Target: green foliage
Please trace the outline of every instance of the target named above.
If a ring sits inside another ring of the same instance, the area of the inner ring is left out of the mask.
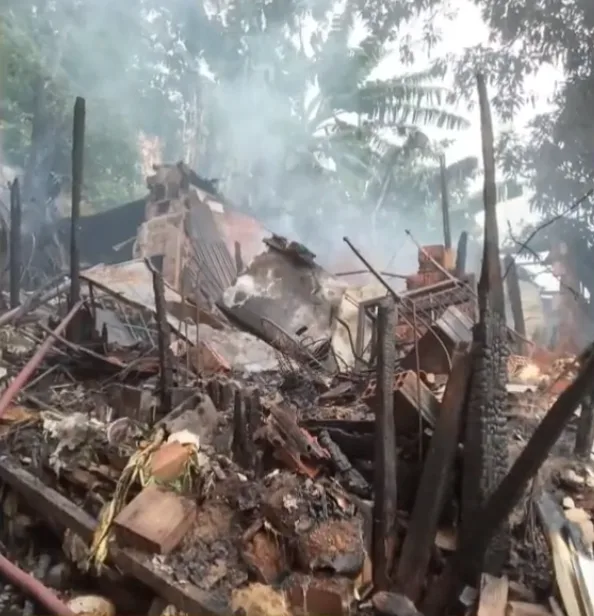
[[[67,179],[70,174],[71,115],[75,95],[84,96],[87,102],[85,195],[96,208],[133,197],[139,185],[137,137],[140,131],[160,137],[165,160],[186,159],[204,175],[221,177],[223,188],[239,205],[271,216],[283,211],[314,219],[320,211],[346,207],[408,211],[433,211],[439,200],[437,160],[442,144],[431,144],[421,131],[426,125],[455,130],[465,127],[465,119],[450,111],[451,94],[440,85],[444,69],[438,65],[418,74],[409,71],[413,56],[404,39],[397,55],[402,59],[398,76],[384,82],[373,79],[373,72],[385,57],[387,45],[399,40],[401,26],[417,14],[437,7],[440,0],[348,0],[340,12],[331,0],[305,3],[301,0],[229,0],[214,3],[144,0],[92,2],[85,0],[6,0],[7,7],[0,19],[2,69],[5,74],[2,107],[3,154],[10,163],[23,167],[27,178],[56,174]],[[355,24],[364,29],[366,35],[357,47],[350,44]],[[471,166],[453,191],[463,190],[465,179],[475,171]],[[429,26],[426,30],[427,45],[435,43],[435,34]],[[312,87],[318,91],[313,100],[307,100]],[[42,190],[31,180],[31,193]]]

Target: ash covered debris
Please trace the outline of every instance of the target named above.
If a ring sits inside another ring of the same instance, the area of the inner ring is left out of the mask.
[[[255,223],[250,247],[221,222],[231,207],[181,163],[157,167],[148,182],[150,191],[118,257],[93,262],[22,300],[20,306],[1,315],[3,392],[0,396],[0,480],[3,484],[3,555],[41,580],[41,587],[0,558],[0,575],[13,581],[0,595],[21,613],[31,614],[31,599],[56,614],[71,614],[76,607],[65,602],[87,590],[104,596],[108,613],[251,613],[255,605],[275,613],[338,616],[355,612],[436,616],[475,606],[480,611],[529,614],[589,613],[590,593],[582,578],[593,542],[594,476],[588,463],[574,457],[574,413],[591,389],[592,354],[568,358],[540,348],[500,322],[498,370],[489,368],[484,306],[479,309],[474,277],[464,273],[463,254],[454,255],[451,246],[418,246],[419,270],[407,277],[407,289],[398,295],[376,271],[377,284],[358,288],[323,270],[307,247],[276,235],[266,240]],[[472,494],[475,524],[460,524],[470,479],[488,474],[494,449],[503,479]],[[504,534],[505,549],[497,572],[484,557],[495,534]],[[468,435],[474,433],[481,452],[472,468]],[[492,405],[496,393],[494,418],[475,409]],[[72,302],[72,278],[76,278],[81,300]]]

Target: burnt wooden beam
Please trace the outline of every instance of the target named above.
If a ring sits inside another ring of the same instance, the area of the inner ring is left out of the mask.
[[[444,506],[456,454],[461,428],[463,409],[468,390],[468,385],[471,373],[472,357],[467,349],[457,348],[452,356],[452,368],[441,405],[440,413],[431,439],[408,528],[399,559],[396,581],[399,590],[414,602],[418,601],[423,588],[440,517]]]
[[[452,561],[429,593],[431,599],[424,611],[427,616],[438,616],[458,596],[468,577],[468,562],[474,562],[484,553],[492,538],[514,509],[543,464],[582,400],[594,393],[594,345],[591,345],[585,355],[581,369],[574,382],[563,391],[541,421],[526,445],[508,472],[477,513],[474,526],[470,530],[465,538],[465,548],[457,551]]]
[[[511,255],[507,255],[504,260],[504,266],[506,274],[505,278],[514,326],[514,330],[524,338],[526,338],[526,328],[520,289],[518,274],[515,260]]]
[[[10,185],[10,240],[9,244],[10,256],[10,305],[11,309],[17,308],[20,304],[20,293],[22,270],[21,228],[21,196],[19,182],[17,177]]]
[[[83,179],[84,147],[85,117],[85,99],[77,96],[74,107],[72,155],[71,229],[70,238],[70,290],[69,301],[71,307],[80,300],[81,289],[80,282],[80,253],[78,243],[78,232]],[[69,339],[76,343],[80,342],[81,332],[80,320],[76,318],[69,328]]]
[[[450,221],[449,200],[447,180],[447,173],[445,160],[445,156],[443,154],[440,158],[440,177],[441,201],[443,224],[444,242],[446,250],[450,251],[452,247],[451,228]]]
[[[581,410],[576,432],[576,436],[574,453],[579,458],[589,461],[594,443],[594,397],[590,395],[584,398],[581,404]]]
[[[508,468],[507,422],[505,414],[507,397],[507,329],[505,319],[503,284],[501,272],[496,206],[497,198],[496,190],[493,127],[484,77],[479,74],[477,78],[481,124],[484,170],[484,191],[485,225],[483,260],[478,289],[479,319],[474,332],[474,356],[464,443],[462,502],[462,521],[460,541],[462,551],[468,553],[465,558],[467,582],[475,586],[482,571],[498,576],[507,559],[509,540],[506,529],[502,527],[484,553],[478,553],[469,538],[477,524],[477,517],[486,500],[503,478]]]
[[[377,368],[376,385],[377,397],[375,407],[375,444],[374,495],[372,541],[373,579],[375,591],[390,590],[390,576],[395,555],[397,523],[397,486],[396,463],[397,457],[394,412],[394,394],[395,346],[394,333],[396,322],[396,307],[392,298],[388,295],[378,304],[377,327]]]
[[[463,231],[460,236],[458,241],[456,259],[455,269],[456,277],[460,278],[464,276],[466,271],[467,258],[468,240],[468,233],[465,231]]]
[[[160,412],[162,417],[172,411],[172,407],[173,370],[170,346],[170,328],[167,317],[163,276],[152,264],[149,259],[145,259],[146,266],[152,271],[158,342],[158,349],[160,368]]]
[[[475,523],[475,530],[471,536],[477,551],[481,551],[501,524],[506,520],[522,497],[529,484],[543,464],[579,405],[586,396],[591,396],[594,391],[594,347],[591,346],[589,355],[574,382],[562,392],[542,420],[509,471],[484,505]]]

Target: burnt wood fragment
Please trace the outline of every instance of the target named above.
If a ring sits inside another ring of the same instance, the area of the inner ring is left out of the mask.
[[[320,445],[326,449],[330,455],[332,465],[334,470],[338,475],[339,480],[344,488],[362,498],[369,498],[371,494],[371,490],[370,486],[357,469],[355,469],[346,456],[332,439],[327,431],[322,431],[317,439]]]

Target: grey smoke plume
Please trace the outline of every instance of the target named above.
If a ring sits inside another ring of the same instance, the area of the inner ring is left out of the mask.
[[[242,209],[251,212],[269,228],[304,242],[326,262],[338,251],[345,253],[342,238],[345,234],[361,247],[378,266],[383,268],[405,240],[404,228],[410,228],[422,243],[441,242],[440,230],[430,228],[421,202],[417,214],[404,219],[395,212],[382,213],[374,226],[370,217],[376,203],[343,189],[352,179],[340,176],[329,182],[321,171],[313,172],[311,166],[329,164],[325,159],[311,155],[314,140],[319,151],[323,150],[322,129],[311,125],[312,109],[307,106],[316,87],[311,60],[296,49],[301,42],[289,40],[286,25],[269,23],[248,33],[249,45],[243,46],[218,35],[228,17],[225,5],[207,7],[209,13],[196,16],[197,4],[192,0],[173,0],[163,6],[151,6],[151,0],[82,0],[59,0],[47,6],[48,16],[33,16],[40,22],[49,20],[54,64],[70,69],[59,73],[61,79],[68,73],[72,92],[87,98],[88,126],[97,133],[118,132],[135,146],[138,131],[159,135],[165,145],[164,160],[177,160],[186,157],[182,134],[194,131],[195,168],[206,177],[220,179],[223,192]],[[106,155],[89,138],[85,165],[103,165],[101,157]],[[242,61],[243,72],[225,67],[224,52],[235,51]],[[15,1],[14,14],[21,19],[29,18],[23,8],[24,0]],[[211,46],[213,53],[197,53],[191,47]],[[131,192],[142,191],[140,176],[137,185],[125,187]],[[400,271],[413,265],[401,261],[393,266]],[[336,73],[340,74],[340,56],[336,57]],[[307,6],[298,17],[306,22]],[[216,77],[206,75],[205,65]],[[413,246],[406,253],[417,254]],[[313,11],[322,1],[311,4]]]

